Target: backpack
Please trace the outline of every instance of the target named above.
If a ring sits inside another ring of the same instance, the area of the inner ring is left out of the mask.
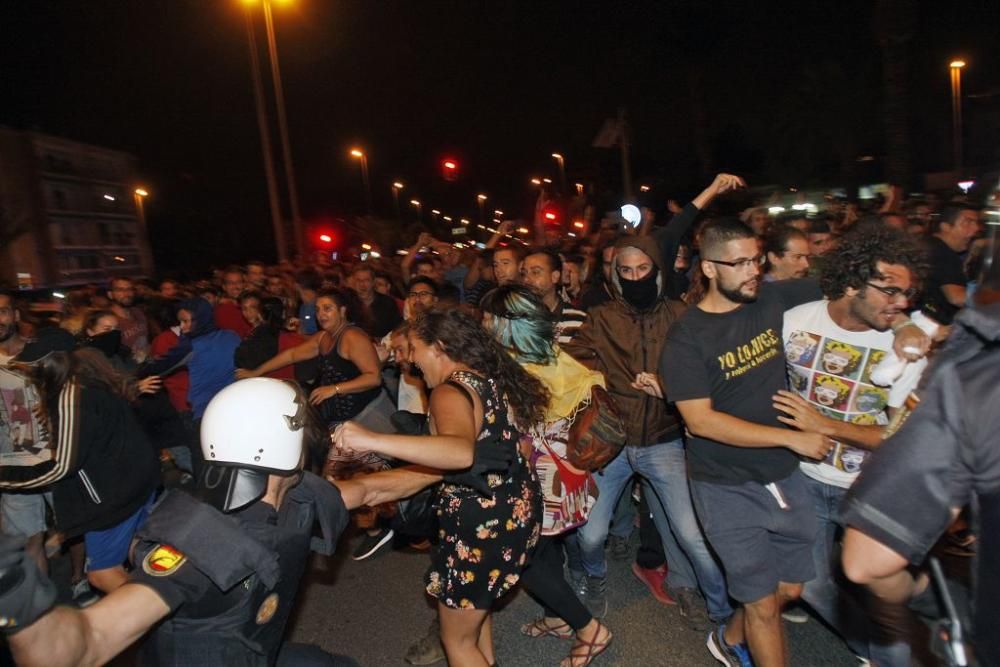
[[[599,385],[593,385],[591,392],[591,399],[589,405],[577,414],[569,431],[566,450],[568,462],[578,469],[593,472],[605,466],[620,453],[625,444],[627,435],[624,424],[618,409],[609,393]]]

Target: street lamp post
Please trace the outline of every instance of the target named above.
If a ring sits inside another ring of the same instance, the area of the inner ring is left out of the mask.
[[[487,199],[487,195],[481,193],[477,195],[477,201],[479,209],[480,215],[480,224],[485,225],[485,211],[484,207]]]
[[[422,221],[422,203],[418,200],[414,199],[409,202],[416,209],[417,213],[417,221],[420,222]]]
[[[367,156],[362,150],[355,148],[350,151],[350,155],[355,158],[359,159],[361,168],[363,184],[365,191],[366,208],[368,215],[372,215],[372,197],[369,176]]]
[[[956,178],[962,177],[963,162],[962,139],[962,116],[961,93],[961,71],[965,64],[963,60],[953,60],[950,64],[952,115],[953,153],[953,164]]]
[[[291,213],[297,253],[301,256],[305,255],[304,240],[292,159],[280,72],[278,55],[270,0],[263,0],[263,6],[275,96],[275,100],[279,130],[285,167]]]
[[[142,236],[139,243],[142,255],[143,267],[144,271],[151,274],[153,265],[151,253],[150,241],[144,207],[144,200],[149,194],[147,190],[141,187],[136,187],[133,192],[139,229]]]
[[[402,222],[401,213],[399,203],[399,191],[404,188],[404,183],[396,181],[392,183],[392,191],[397,222]]]
[[[259,64],[257,45],[251,13],[248,8],[246,15],[246,24],[249,42],[249,47],[255,102],[269,202],[278,262],[287,261],[287,246],[279,199],[271,141],[266,112],[265,102]]]
[[[567,184],[566,180],[565,161],[564,156],[559,153],[552,153],[551,156],[558,162],[560,177],[560,192],[565,193]]]

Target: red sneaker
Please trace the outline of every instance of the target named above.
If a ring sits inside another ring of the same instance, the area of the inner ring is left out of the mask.
[[[666,564],[654,569],[641,568],[637,563],[633,562],[631,569],[634,575],[645,585],[656,600],[665,605],[675,605],[678,603],[664,590],[664,582],[667,575],[667,568]]]

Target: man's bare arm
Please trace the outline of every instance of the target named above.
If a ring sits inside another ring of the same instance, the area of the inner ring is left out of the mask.
[[[8,638],[9,644],[16,664],[25,667],[84,667],[103,665],[137,640],[170,612],[168,605],[149,587],[139,584],[126,584],[103,598],[95,604],[82,610],[62,606],[56,607],[33,624]]]

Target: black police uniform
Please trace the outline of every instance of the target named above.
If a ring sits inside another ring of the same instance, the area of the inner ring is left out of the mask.
[[[1000,637],[994,628],[1000,609],[1000,304],[978,309],[966,309],[955,319],[953,336],[931,368],[917,406],[895,434],[883,443],[872,455],[846,497],[841,516],[842,523],[857,528],[918,566],[951,521],[951,510],[971,503],[979,524],[973,640],[979,665],[1000,665]]]
[[[151,587],[175,613],[159,626],[142,647],[142,665],[218,666],[271,665],[278,663],[284,630],[311,550],[330,555],[349,517],[338,488],[306,471],[300,484],[289,490],[279,510],[259,501],[243,509],[226,515],[179,490],[169,491],[154,509],[144,527],[138,532],[132,581]],[[312,537],[315,522],[319,522],[324,538]]]

